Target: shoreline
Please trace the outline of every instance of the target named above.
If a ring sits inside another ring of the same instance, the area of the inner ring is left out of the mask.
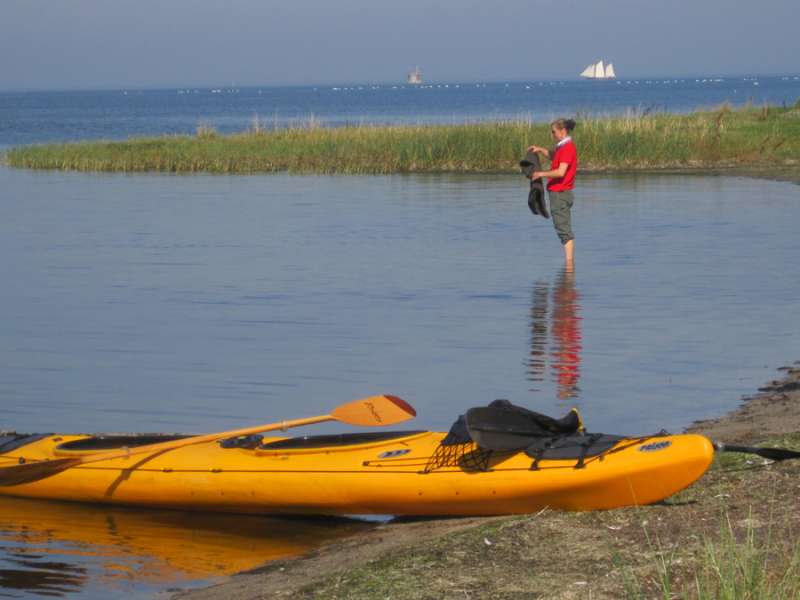
[[[404,519],[381,524],[368,532],[324,546],[300,557],[272,562],[209,587],[161,593],[158,598],[177,600],[240,600],[260,598],[329,598],[377,600],[389,596],[415,599],[453,597],[486,598],[601,598],[640,597],[628,588],[631,577],[645,597],[663,594],[662,545],[678,555],[670,572],[674,582],[690,582],[707,540],[717,539],[732,521],[735,534],[746,536],[754,525],[757,535],[768,534],[792,547],[795,533],[800,527],[800,500],[795,493],[800,464],[776,463],[741,455],[725,455],[715,458],[715,466],[691,487],[657,505],[583,513],[544,511],[533,515],[444,519]],[[718,418],[693,423],[685,430],[727,442],[759,444],[763,443],[800,448],[800,361],[777,369],[783,376],[764,385],[755,394],[744,396],[738,408]]]

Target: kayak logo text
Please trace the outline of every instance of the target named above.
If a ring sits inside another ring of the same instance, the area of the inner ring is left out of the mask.
[[[374,404],[371,402],[367,402],[366,405],[369,409],[377,422],[382,423],[382,420],[380,415],[375,408]]]
[[[653,452],[657,451],[662,450],[670,446],[673,443],[670,441],[663,441],[642,445],[639,449],[640,452]]]
[[[410,453],[410,449],[399,449],[397,450],[386,451],[378,455],[379,459],[392,458]]]

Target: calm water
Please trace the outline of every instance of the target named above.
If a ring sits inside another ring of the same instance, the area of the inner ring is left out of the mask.
[[[773,375],[775,368],[798,357],[799,284],[791,268],[800,258],[798,186],[731,177],[581,177],[576,206],[577,266],[571,274],[561,270],[561,251],[550,222],[530,215],[525,202],[526,182],[519,176],[400,176],[382,177],[105,175],[15,171],[0,169],[0,428],[24,431],[208,431],[324,413],[341,402],[375,393],[398,393],[420,411],[414,427],[444,429],[466,408],[503,397],[551,414],[579,406],[590,429],[630,434],[682,428],[694,420],[723,413]],[[0,94],[0,148],[29,142],[193,131],[200,119],[227,131],[248,128],[254,115],[279,126],[311,115],[332,126],[348,122],[441,122],[526,115],[541,118],[576,110],[619,112],[632,107],[685,110],[726,101],[794,102],[800,95],[797,77],[687,81],[463,85],[420,89],[316,88],[131,92]],[[192,515],[0,500],[0,596],[127,597],[204,581],[359,530],[360,524]]]
[[[0,169],[4,217],[0,223],[0,280],[7,282],[1,297],[0,395],[4,427],[25,431],[208,431],[319,413],[350,399],[387,391],[404,397],[419,409],[418,427],[445,429],[463,409],[503,396],[547,412],[561,412],[574,403],[582,409],[591,428],[629,433],[677,428],[730,407],[772,375],[772,369],[798,356],[798,281],[786,271],[800,256],[798,187],[791,184],[718,177],[583,177],[576,212],[578,260],[574,274],[562,274],[560,249],[549,221],[531,216],[525,203],[525,180],[518,176],[434,176],[332,177],[276,175],[239,177],[38,173]]]
[[[259,566],[268,560],[297,555],[324,543],[365,530],[371,525],[341,519],[297,520],[235,515],[197,515],[166,511],[101,507],[76,504],[4,498],[0,497],[0,598],[11,598],[80,596],[88,599],[105,600],[109,598],[146,598],[161,590],[205,582]]]
[[[166,90],[41,93],[0,93],[0,146],[59,140],[112,138],[169,133],[194,133],[199,123],[209,123],[222,132],[240,131],[249,128],[256,117],[263,127],[279,127],[313,120],[331,126],[360,123],[459,123],[476,120],[530,118],[541,120],[572,114],[612,114],[628,110],[686,112],[727,102],[737,105],[748,103],[794,104],[800,97],[800,73],[778,77],[716,77],[681,79],[654,79],[607,81],[569,81],[435,84],[419,88],[385,85],[220,89],[176,89]]]

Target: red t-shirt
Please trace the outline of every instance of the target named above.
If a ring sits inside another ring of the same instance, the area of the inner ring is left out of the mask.
[[[563,178],[550,178],[547,185],[548,191],[560,192],[573,189],[578,163],[576,146],[571,140],[556,149],[551,160],[551,170],[557,169],[561,163],[567,163],[567,169]]]

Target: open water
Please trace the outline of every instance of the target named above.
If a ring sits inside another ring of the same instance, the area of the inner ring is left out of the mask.
[[[792,105],[800,99],[800,74],[769,77],[730,77],[664,78],[606,81],[562,81],[438,83],[416,87],[401,85],[341,85],[265,88],[193,88],[189,89],[8,93],[0,93],[0,145],[103,138],[116,139],[133,136],[194,133],[200,124],[211,125],[221,132],[243,131],[257,123],[262,127],[282,127],[313,122],[328,126],[365,123],[398,124],[459,123],[496,119],[516,119],[551,120],[559,116],[619,114],[630,111],[639,113],[655,111],[684,112],[717,106],[728,101],[737,107],[749,102]]]
[[[0,428],[24,431],[211,431],[322,413],[349,399],[385,392],[403,396],[419,410],[414,427],[444,429],[465,409],[501,397],[556,415],[578,405],[590,430],[629,434],[681,429],[696,419],[720,415],[798,355],[799,283],[791,268],[800,258],[798,186],[729,176],[581,176],[574,213],[577,242],[576,269],[566,273],[551,223],[528,213],[522,176],[180,176],[32,172],[0,168]],[[129,596],[210,579],[248,566],[236,548],[255,548],[259,560],[303,550],[319,540],[354,531],[359,525],[271,519],[210,517],[0,500],[0,596],[25,598],[48,594],[102,598]],[[46,140],[192,130],[200,117],[232,129],[248,127],[257,98],[267,96],[276,115],[304,117],[309,111],[299,97],[397,97],[380,110],[359,103],[363,121],[430,121],[515,115],[524,102],[494,111],[485,108],[528,93],[523,84],[487,84],[478,102],[464,89],[462,111],[432,99],[460,97],[452,88],[273,90],[182,94],[172,91],[0,95],[0,146]],[[735,85],[727,82],[610,84],[587,89],[609,113],[651,103],[650,94],[674,84],[671,110],[734,99],[712,93],[689,99],[695,86]],[[796,79],[735,80],[749,94],[767,90],[772,101],[794,101],[800,94]],[[356,109],[330,100],[314,110],[330,125],[355,120]],[[565,106],[579,108],[584,83],[563,83]],[[536,116],[559,108],[544,101],[529,104]],[[627,88],[652,91],[615,101]]]
[[[592,428],[630,433],[682,428],[695,419],[721,413],[772,375],[770,369],[797,355],[798,282],[786,269],[800,255],[798,191],[796,185],[731,177],[582,177],[574,214],[578,255],[575,273],[563,273],[561,251],[550,222],[527,212],[525,179],[520,176],[192,176],[49,173],[0,169],[5,219],[0,222],[0,280],[10,283],[0,298],[3,343],[0,347],[0,399],[5,427],[25,431],[210,431],[321,413],[349,399],[385,392],[403,396],[420,410],[419,427],[445,429],[464,409],[502,396],[550,413],[578,405]]]

